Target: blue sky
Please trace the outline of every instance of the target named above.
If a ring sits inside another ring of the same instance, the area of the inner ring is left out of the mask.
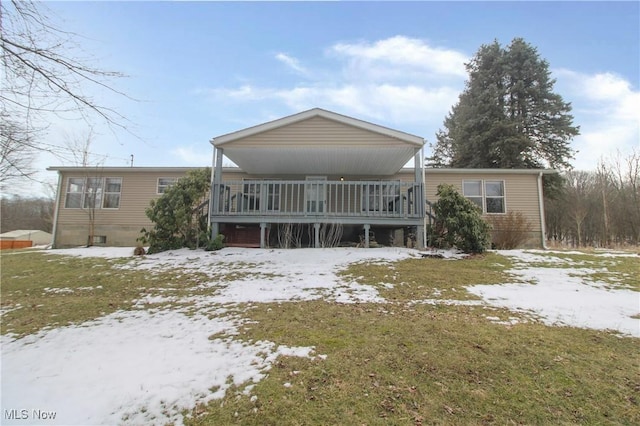
[[[113,133],[98,124],[91,151],[106,157],[104,165],[128,165],[132,153],[136,166],[208,166],[211,161],[210,138],[314,107],[320,107],[418,135],[431,142],[464,86],[467,77],[464,65],[482,45],[497,40],[505,46],[515,37],[524,37],[549,62],[557,93],[573,105],[574,122],[583,132],[572,144],[579,151],[573,164],[578,169],[595,169],[599,159],[620,150],[624,153],[639,145],[640,95],[640,18],[638,2],[293,2],[225,3],[211,2],[64,2],[46,4],[62,27],[82,35],[79,43],[101,68],[124,72],[130,77],[115,81],[112,85],[141,101],[135,102],[101,92],[95,99],[127,115],[138,138],[122,132]],[[53,122],[48,136],[53,144],[86,132],[86,125],[80,121]],[[41,156],[38,168],[60,164],[60,160]],[[56,179],[50,171],[46,177]]]

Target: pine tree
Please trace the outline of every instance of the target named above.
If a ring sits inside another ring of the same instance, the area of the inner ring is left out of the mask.
[[[579,134],[579,128],[572,125],[571,104],[563,101],[561,96],[553,92],[555,80],[550,77],[549,64],[539,56],[537,49],[520,38],[515,38],[508,47],[504,48],[496,41],[488,45],[481,46],[474,58],[466,66],[469,76],[465,89],[444,122],[444,130],[439,130],[431,159],[434,166],[443,166],[469,168],[570,168],[569,160],[574,157],[570,144],[572,138]]]

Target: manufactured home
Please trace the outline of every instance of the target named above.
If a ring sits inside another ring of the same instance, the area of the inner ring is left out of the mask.
[[[211,192],[207,215],[213,234],[223,233],[226,245],[254,247],[321,247],[338,244],[353,244],[368,247],[376,244],[423,247],[425,226],[431,219],[430,205],[436,201],[437,186],[441,183],[451,184],[480,207],[487,217],[501,217],[512,211],[522,213],[529,224],[528,246],[544,245],[544,215],[541,177],[551,170],[473,169],[422,169],[424,141],[421,137],[317,108],[214,138],[210,141],[214,151]],[[93,244],[132,246],[140,235],[140,229],[152,226],[144,212],[150,201],[158,196],[191,168],[147,167],[50,167],[60,175],[54,224],[54,247],[63,247],[87,244],[89,218],[94,228]],[[225,160],[233,162],[236,166],[224,167]]]

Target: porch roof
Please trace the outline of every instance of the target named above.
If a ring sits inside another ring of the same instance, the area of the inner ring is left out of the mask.
[[[222,149],[224,155],[245,171],[252,174],[361,175],[391,175],[399,171],[415,154],[424,144],[424,140],[420,137],[321,109],[316,108],[310,110],[235,132],[214,138],[210,142],[217,148]]]

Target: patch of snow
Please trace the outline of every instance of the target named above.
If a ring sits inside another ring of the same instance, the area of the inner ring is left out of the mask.
[[[232,384],[239,385],[260,380],[278,355],[309,356],[314,348],[290,348],[263,341],[250,344],[230,339],[208,340],[212,334],[236,330],[236,323],[224,318],[211,319],[201,315],[187,316],[177,311],[163,311],[152,314],[144,311],[118,312],[80,326],[65,327],[14,340],[2,335],[2,406],[3,410],[44,407],[56,412],[56,418],[40,423],[75,425],[98,424],[164,424],[170,422],[182,423],[181,411],[223,396],[230,385],[227,378],[232,377]],[[3,424],[24,424],[23,420],[3,419]],[[211,387],[219,387],[215,393],[210,392]],[[27,423],[38,424],[33,418]]]
[[[168,302],[174,302],[178,300],[178,298],[173,296],[170,297],[146,295],[139,299],[136,299],[132,301],[135,307],[138,307],[151,304],[160,304]]]
[[[480,285],[468,287],[470,292],[481,297],[491,305],[516,310],[523,310],[535,313],[544,323],[551,325],[562,325],[603,330],[611,330],[636,337],[640,337],[640,320],[631,317],[640,313],[640,293],[631,290],[607,289],[604,283],[594,283],[581,277],[593,273],[594,269],[560,268],[544,268],[527,266],[527,262],[538,262],[530,253],[514,250],[499,252],[511,257],[517,262],[514,269],[508,272],[531,284],[516,283],[496,285]]]
[[[74,290],[70,288],[65,287],[61,288],[51,288],[47,287],[43,289],[45,293],[63,294],[68,293],[74,293]]]
[[[421,300],[410,301],[409,305],[416,304],[438,305],[461,306],[481,306],[486,303],[481,300],[464,300],[442,299],[423,299]]]
[[[44,253],[70,256],[85,257],[95,257],[113,259],[128,257],[134,257],[133,253],[134,249],[133,247],[101,247],[94,246],[90,247],[82,247],[66,249],[54,249],[45,251]]]
[[[90,291],[96,289],[102,289],[102,286],[98,285],[100,286],[91,287],[93,286],[78,287],[77,290],[88,291]]]
[[[441,257],[445,259],[463,259],[469,256],[461,251],[453,249],[446,249],[448,250],[440,249],[432,249],[434,248],[418,252],[420,256],[428,257],[430,256],[437,257]]]
[[[510,257],[517,262],[525,264],[531,263],[568,264],[573,262],[569,259],[553,256],[543,255],[549,252],[540,250],[500,250],[496,252],[502,255]]]
[[[17,304],[13,306],[1,307],[0,308],[0,317],[8,313],[22,308],[22,306],[21,304]]]

